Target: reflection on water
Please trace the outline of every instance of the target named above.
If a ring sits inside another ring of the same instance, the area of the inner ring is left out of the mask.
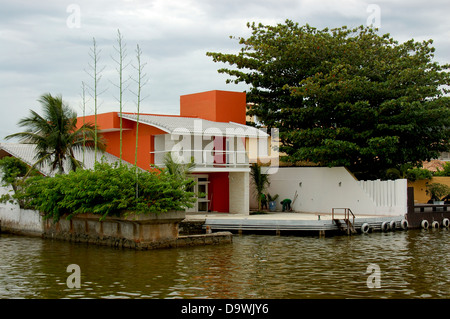
[[[373,233],[368,235],[340,236],[324,238],[253,235],[235,236],[233,244],[225,245],[146,251],[127,250],[0,234],[0,298],[222,298],[269,298],[273,299],[306,298],[450,298],[450,270],[449,231],[445,229],[427,231],[411,230],[405,232]],[[66,282],[68,275],[65,268],[70,264],[78,264],[81,270],[81,289],[68,288]],[[377,264],[381,271],[381,288],[367,288],[367,270],[368,264]]]

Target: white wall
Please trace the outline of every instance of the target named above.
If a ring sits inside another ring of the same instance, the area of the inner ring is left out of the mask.
[[[0,203],[0,224],[2,231],[6,232],[6,231],[10,232],[23,234],[30,235],[35,235],[40,236],[43,232],[43,220],[38,211],[21,209],[18,204],[12,204],[8,203],[6,204]],[[5,194],[12,189],[5,187],[0,187],[0,195]]]
[[[389,184],[390,196],[397,198],[388,205],[387,201],[378,202],[371,197],[373,194],[366,192],[357,180],[343,167],[335,167],[331,168],[323,167],[280,167],[276,173],[269,176],[271,183],[266,192],[272,195],[279,194],[277,209],[281,211],[281,206],[280,201],[286,198],[293,200],[297,190],[298,196],[292,207],[294,211],[314,213],[331,213],[332,208],[350,208],[355,215],[401,215],[407,213],[406,199],[407,185],[405,179],[395,183],[393,188],[392,183],[376,182],[371,184],[382,188]],[[251,194],[251,208],[256,208],[257,204],[254,194],[254,187],[250,184]]]
[[[230,213],[237,213],[247,215],[249,214],[249,172],[229,172],[229,207]]]
[[[360,181],[358,183],[362,189],[366,192],[375,204],[377,213],[390,213],[394,214],[402,212],[403,208],[407,207],[407,179],[399,179],[395,180],[382,181],[378,180]]]

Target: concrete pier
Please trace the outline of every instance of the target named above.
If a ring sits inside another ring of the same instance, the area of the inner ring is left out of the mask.
[[[340,229],[332,219],[331,214],[322,213],[318,214],[309,213],[281,212],[269,212],[265,214],[246,215],[218,213],[198,214],[187,214],[184,223],[203,223],[203,229],[211,229],[211,231],[229,231],[238,233],[249,232],[265,232],[279,235],[287,232],[301,234],[305,233],[310,234],[318,234],[322,236],[333,233],[339,233]],[[367,224],[369,231],[383,231],[382,227],[383,223],[391,225],[395,225],[395,229],[401,229],[401,222],[405,219],[404,215],[392,216],[362,215],[356,215],[354,226],[359,233],[363,232],[367,229],[361,229],[363,225]]]

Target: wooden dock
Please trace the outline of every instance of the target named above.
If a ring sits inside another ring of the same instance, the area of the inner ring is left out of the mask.
[[[334,208],[328,213],[270,212],[257,215],[243,215],[227,213],[199,213],[187,214],[183,227],[185,232],[189,233],[193,230],[197,232],[205,232],[228,231],[238,233],[257,233],[306,235],[359,234],[380,231],[384,232],[388,231],[425,228],[449,227],[450,221],[450,205],[414,204],[413,188],[408,188],[408,211],[401,215],[395,216],[383,216],[365,215],[354,213],[348,208]]]
[[[278,235],[286,234],[301,235],[323,235],[369,233],[375,231],[389,231],[407,229],[407,223],[404,216],[355,216],[349,224],[344,215],[332,214],[314,214],[292,213],[267,213],[269,214],[255,215],[219,214],[210,214],[203,217],[192,218],[192,222],[203,222],[203,230],[212,232],[221,231],[229,231],[235,233],[262,233]]]
[[[407,220],[410,228],[430,228],[449,227],[450,219],[450,204],[435,205],[437,204],[422,204],[414,203],[414,191],[412,187],[408,187],[408,211],[406,215]]]

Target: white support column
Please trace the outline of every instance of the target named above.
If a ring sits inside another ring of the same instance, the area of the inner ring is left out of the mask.
[[[237,213],[247,215],[249,215],[249,172],[229,172],[229,207],[230,213]]]

